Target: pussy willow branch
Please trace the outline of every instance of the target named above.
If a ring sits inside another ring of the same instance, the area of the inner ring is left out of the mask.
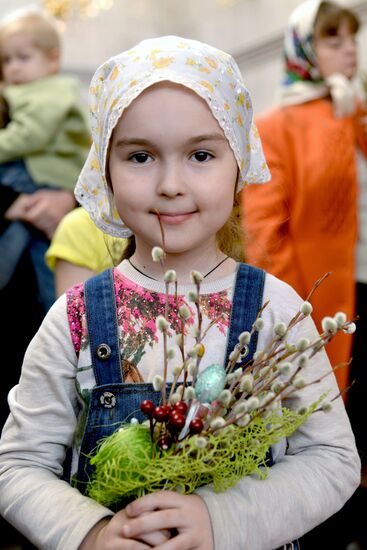
[[[237,364],[237,360],[240,354],[239,349],[239,347],[232,351],[234,351],[234,355],[229,360],[227,364],[225,369],[227,374],[231,372]],[[252,337],[255,331],[254,326],[256,322],[261,316],[264,310],[268,305],[270,302],[270,300],[267,300],[259,310],[251,330],[250,332],[251,336]],[[246,363],[251,364],[252,364],[252,360],[251,360]]]
[[[163,404],[166,405],[166,393],[168,365],[167,348],[167,328],[165,328],[163,332],[163,351],[164,371],[163,375],[162,396]],[[166,299],[165,302],[165,308],[164,317],[168,323],[168,317],[169,295],[169,284],[167,281],[165,284]]]
[[[195,305],[196,307],[198,320],[197,331],[196,337],[195,337],[197,345],[202,345],[202,315],[200,303],[200,283],[195,282],[197,297],[195,301]],[[198,354],[196,358],[196,368],[192,378],[192,384],[195,384],[200,363],[203,354]]]
[[[285,399],[298,390],[291,385],[293,381],[303,368],[299,364],[290,377],[285,382],[281,381],[282,386],[266,404],[258,409],[258,412],[253,415],[249,423],[255,418],[264,413],[269,405],[274,401],[283,395]],[[269,390],[277,379],[282,377],[278,370],[274,375],[269,377],[269,370],[263,376],[259,376],[255,383],[253,390],[249,393],[244,392],[237,401],[236,405],[244,401],[250,395],[255,398],[265,391]],[[292,355],[291,361],[295,361],[303,354],[313,348],[311,357],[320,351],[335,335],[325,331],[317,339],[312,342],[302,351],[295,349],[288,354],[288,358]],[[257,361],[253,360],[250,371],[253,375],[255,370],[259,372],[262,368],[267,367],[272,368],[266,348],[264,351],[264,359]],[[234,411],[231,411],[227,420],[223,427],[217,429],[216,431],[230,424],[236,422],[247,414],[247,410],[241,415],[236,415]],[[237,393],[239,389],[242,377],[250,370],[248,368],[234,383],[230,384],[229,389],[233,395]],[[302,389],[313,384],[318,383],[325,377],[331,375],[330,371],[316,380],[310,382],[305,384]],[[340,368],[348,366],[351,360],[347,363],[341,363],[332,368],[332,372]],[[348,321],[343,326],[339,328],[337,332],[341,331],[352,322]],[[218,414],[220,409],[219,403],[215,408],[214,414]],[[285,335],[282,339],[277,338],[275,343],[279,346]],[[278,349],[273,349],[273,356],[277,354]],[[303,319],[299,316],[295,324]],[[278,358],[277,363],[281,362],[282,358]],[[272,347],[273,342],[270,342],[269,347]],[[333,398],[334,401],[341,393]]]
[[[268,408],[268,407],[278,399],[282,397],[286,399],[296,391],[302,391],[307,387],[321,382],[325,378],[329,376],[339,368],[343,368],[349,365],[350,361],[346,363],[341,363],[332,368],[332,370],[324,374],[318,378],[307,383],[300,389],[293,387],[292,384],[293,380],[302,369],[301,367],[297,367],[297,368],[290,378],[286,381],[284,386],[276,392],[274,392],[274,396],[262,406],[258,408],[256,412],[251,417],[245,427],[249,426],[254,420],[262,415]],[[226,423],[214,430],[209,430],[208,433],[214,433],[228,426],[237,422],[249,412],[245,411],[242,413],[237,415],[234,413],[228,417]],[[343,392],[340,392],[329,401],[333,401],[342,395]],[[318,412],[323,409],[316,409],[312,412]],[[251,396],[256,396],[255,393],[251,393]],[[240,403],[242,398],[236,402]]]
[[[160,230],[162,241],[162,248],[164,251],[165,253],[165,237],[163,225],[161,219],[161,215],[158,209],[154,208],[156,209],[153,209],[153,212],[155,212],[158,218],[158,219]]]
[[[313,284],[313,286],[310,291],[306,298],[306,301],[310,301],[312,296],[316,290],[323,282],[323,281],[331,275],[331,272],[327,272]]]
[[[179,347],[181,355],[182,363],[182,367],[180,373],[181,375],[183,368],[184,370],[183,391],[183,393],[187,384],[187,368],[185,368],[185,322],[180,316],[180,338]],[[176,292],[175,297],[177,312],[179,311],[178,297],[177,294],[177,280],[176,282]],[[171,392],[171,396],[172,394],[174,392]]]
[[[331,275],[331,272],[327,272],[320,278],[314,283],[308,295],[307,296],[305,301],[306,301],[310,302],[313,295],[317,289],[323,282],[323,281]],[[298,323],[298,318],[301,314],[301,312],[298,312],[290,322],[288,326],[291,328],[294,326],[296,320]]]
[[[167,376],[168,368],[167,345],[167,329],[165,328],[163,332],[163,349],[164,371],[163,376],[162,395],[162,399],[164,406],[166,403]],[[164,272],[164,259],[166,255],[165,250],[165,237],[163,225],[161,221],[161,217],[160,213],[157,208],[153,210],[156,214],[158,219],[162,241],[162,247],[164,254],[164,258],[160,260],[160,265],[161,263],[163,274]],[[169,284],[170,283],[166,282],[165,287],[165,304],[164,317],[168,323],[169,296]]]
[[[349,385],[342,390],[337,393],[331,400],[330,398],[330,403],[341,397],[347,392],[351,389],[351,387],[355,384],[356,380],[353,380]],[[333,370],[333,371],[337,369],[338,368],[343,367],[343,364],[339,365],[337,365]],[[314,412],[318,412],[322,411],[322,408],[319,408],[314,410]],[[351,363],[351,360],[344,364],[347,366]]]

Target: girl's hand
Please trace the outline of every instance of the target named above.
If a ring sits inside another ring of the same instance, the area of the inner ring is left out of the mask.
[[[144,496],[129,504],[125,510],[128,521],[122,526],[122,532],[125,537],[141,540],[144,534],[168,529],[177,531],[177,534],[165,542],[159,544],[159,550],[214,550],[214,545],[210,519],[207,508],[203,500],[198,495],[184,495],[169,491],[161,491]]]
[[[127,537],[122,533],[122,529],[128,520],[125,510],[121,510],[110,518],[103,519],[94,526],[84,539],[78,550],[143,550],[161,545],[170,538],[170,532],[164,530],[157,532],[146,532],[136,539]]]

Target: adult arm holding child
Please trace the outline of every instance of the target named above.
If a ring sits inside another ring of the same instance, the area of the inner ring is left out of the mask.
[[[5,214],[5,218],[9,220],[21,220],[31,224],[45,234],[49,240],[51,240],[59,224],[66,214],[70,212],[76,205],[76,201],[72,192],[65,190],[56,190],[41,189],[30,195],[26,194],[20,195],[9,208]]]

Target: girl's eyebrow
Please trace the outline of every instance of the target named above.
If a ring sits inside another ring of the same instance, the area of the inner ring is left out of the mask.
[[[192,138],[187,142],[191,144],[196,144],[201,142],[204,141],[222,141],[227,142],[227,140],[223,134],[215,132],[213,132],[213,133],[196,136]]]
[[[116,147],[121,147],[131,145],[152,146],[153,146],[153,143],[148,140],[133,137],[131,138],[122,138],[118,139],[116,143]]]
[[[192,145],[197,144],[204,141],[210,141],[227,142],[225,136],[218,132],[214,132],[212,133],[195,136],[191,138],[187,141],[187,144]],[[149,140],[144,139],[136,137],[126,138],[122,137],[116,141],[116,147],[122,147],[132,145],[136,145],[150,147],[154,147],[155,144]]]

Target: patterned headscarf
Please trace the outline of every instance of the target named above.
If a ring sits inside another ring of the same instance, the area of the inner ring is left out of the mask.
[[[167,36],[142,41],[130,50],[113,57],[98,68],[91,82],[89,100],[93,145],[76,185],[75,194],[77,200],[88,212],[96,225],[105,232],[113,236],[124,237],[131,235],[131,231],[124,225],[118,214],[113,195],[105,178],[108,149],[112,133],[123,112],[139,94],[153,84],[164,81],[168,81],[180,84],[191,89],[204,99],[223,131],[233,152],[239,168],[238,191],[247,183],[261,183],[269,180],[270,176],[263,153],[260,139],[253,121],[253,110],[250,95],[244,84],[238,66],[230,55],[203,43],[174,36]]]
[[[355,99],[358,95],[358,83],[350,80],[340,73],[335,73],[324,80],[317,67],[317,60],[313,44],[315,24],[322,0],[306,0],[295,9],[289,18],[285,33],[284,42],[285,74],[279,96],[280,105],[288,105],[297,104],[331,95],[336,116],[345,116],[353,113],[356,105]]]
[[[322,0],[308,0],[296,8],[292,13],[289,19],[284,39],[284,52],[286,68],[285,85],[290,85],[295,82],[300,81],[305,81],[320,82],[322,78],[316,66],[316,59],[313,44],[313,38],[315,21]]]

